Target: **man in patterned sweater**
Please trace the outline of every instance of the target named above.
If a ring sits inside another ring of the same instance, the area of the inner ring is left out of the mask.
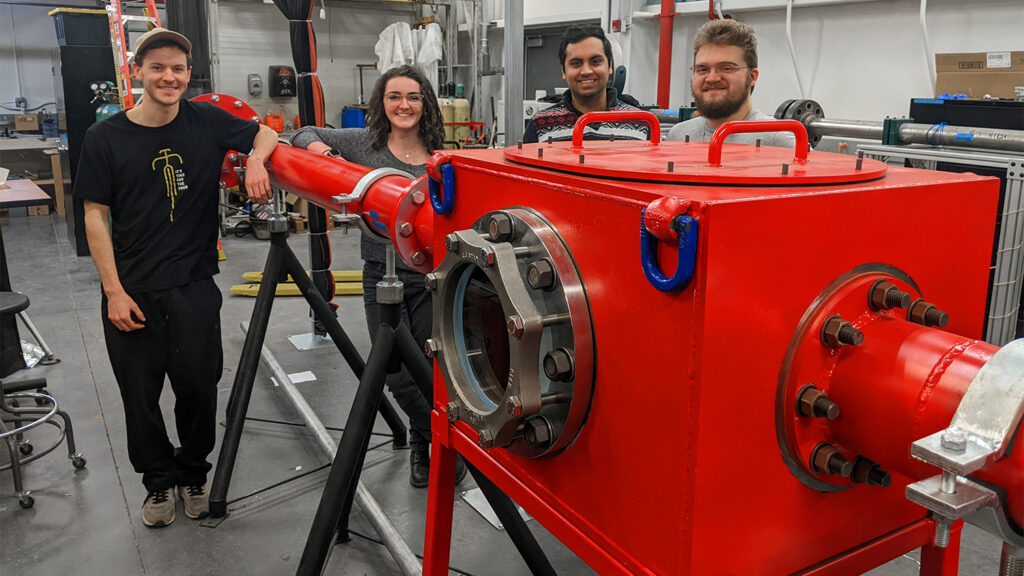
[[[595,111],[614,111],[637,110],[636,108],[619,100],[614,89],[608,85],[614,65],[612,57],[611,44],[600,27],[594,25],[570,26],[562,35],[559,50],[563,78],[570,88],[562,95],[562,101],[536,114],[529,123],[523,137],[524,144],[550,140],[554,141],[571,140],[574,125],[582,114]],[[622,122],[589,123],[584,129],[584,139],[591,140],[625,139],[644,140],[649,139],[649,127],[644,123]]]

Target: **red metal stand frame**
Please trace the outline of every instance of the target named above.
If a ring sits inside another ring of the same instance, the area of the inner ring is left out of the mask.
[[[460,454],[535,518],[549,531],[599,574],[628,576],[636,574],[552,507],[540,496],[508,472],[485,451],[470,435],[450,423],[442,407],[437,407],[432,413],[432,445],[423,568],[423,576],[444,576],[448,574],[453,518],[456,455]],[[958,570],[962,521],[957,521],[951,528],[948,546],[941,549],[933,545],[935,521],[925,518],[798,573],[799,576],[854,576],[881,565],[917,548],[921,548],[920,576],[957,576]],[[655,574],[645,569],[641,574]]]

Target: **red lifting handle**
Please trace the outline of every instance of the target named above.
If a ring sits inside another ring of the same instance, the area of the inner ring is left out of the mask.
[[[633,120],[647,123],[650,131],[650,141],[652,145],[659,145],[661,138],[660,122],[654,114],[643,110],[625,110],[623,111],[612,111],[590,112],[583,114],[575,123],[572,142],[573,148],[580,150],[583,146],[583,132],[586,125],[596,122],[608,122]]]
[[[800,122],[796,120],[764,120],[760,121],[733,121],[722,124],[715,132],[710,141],[708,160],[708,164],[713,167],[721,167],[722,146],[727,136],[737,133],[770,132],[784,131],[793,133],[796,139],[796,144],[794,162],[798,164],[803,164],[807,163],[808,147],[808,138],[806,127]]]

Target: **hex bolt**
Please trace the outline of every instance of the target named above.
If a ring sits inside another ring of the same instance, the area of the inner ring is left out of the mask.
[[[962,430],[954,429],[948,429],[941,434],[940,443],[943,449],[952,453],[960,454],[966,452],[967,442],[966,434]]]
[[[523,143],[520,139],[517,143],[517,149],[522,150],[523,146]]]
[[[755,146],[756,148],[760,148],[761,146],[761,142],[762,142],[761,138],[757,138],[755,141]]]
[[[453,233],[446,236],[445,241],[446,248],[450,252],[458,252],[460,248],[460,241],[457,235]]]
[[[507,214],[501,213],[497,213],[490,216],[488,220],[488,237],[491,242],[505,242],[512,238],[514,231],[514,225],[512,220]]]
[[[584,164],[585,162],[585,155],[583,154],[579,154],[579,164]]]
[[[486,430],[480,430],[478,433],[478,443],[482,448],[487,449],[494,447],[494,441],[493,436],[490,431]]]
[[[459,406],[454,402],[448,402],[446,409],[446,413],[447,417],[450,422],[455,422],[459,417]]]
[[[671,173],[674,172],[674,162],[672,161],[668,161],[667,164],[667,172]]]
[[[878,280],[872,286],[869,291],[869,306],[874,310],[888,310],[894,308],[899,308],[906,309],[911,306],[912,298],[910,294],[901,290],[893,284],[885,280]]]
[[[217,96],[216,94],[211,96],[211,101],[215,102],[219,102],[220,98],[218,94]]]
[[[539,158],[543,158],[543,148],[538,148],[537,151],[537,157]]]
[[[412,254],[411,258],[413,265],[418,266],[424,264],[425,260],[425,255],[421,252],[417,251]]]
[[[489,246],[485,246],[481,251],[481,261],[479,264],[483,267],[488,267],[494,264],[496,260],[496,255],[494,249]]]
[[[574,376],[574,355],[572,351],[565,347],[560,347],[547,353],[543,360],[543,369],[545,374],[550,380],[560,382],[566,382],[571,380]]]
[[[402,237],[407,237],[411,236],[414,230],[412,224],[408,222],[403,222],[399,228],[399,232]]]
[[[840,315],[836,314],[827,318],[823,325],[821,335],[821,339],[824,344],[829,347],[835,348],[845,345],[859,346],[863,343],[864,337],[863,333],[859,330],[853,327],[851,323],[845,320]]]
[[[549,290],[555,287],[556,281],[556,275],[551,261],[546,258],[543,258],[530,263],[527,268],[527,279],[530,287],[536,290]]]
[[[811,464],[813,469],[818,472],[833,475],[838,475],[847,478],[853,473],[854,463],[846,459],[832,446],[826,443],[821,443],[814,448],[811,455]]]
[[[522,411],[522,404],[518,397],[512,396],[507,399],[505,403],[506,411],[509,416],[517,417],[521,415]]]
[[[424,349],[425,355],[429,358],[433,358],[440,354],[440,347],[438,343],[435,339],[431,338],[425,341]]]
[[[686,143],[690,142],[690,137],[689,135],[685,135],[684,138],[684,142]]]
[[[525,421],[524,438],[528,443],[542,447],[547,447],[550,443],[552,435],[550,424],[546,417],[542,416],[538,416]]]
[[[552,144],[553,140],[553,138],[552,136],[548,136],[546,140],[546,142],[548,145]]]
[[[425,195],[422,191],[418,190],[412,193],[412,198],[414,205],[422,205],[425,201]]]
[[[862,170],[864,154],[864,152],[858,149],[857,158],[855,169],[858,171]]]
[[[871,486],[875,486],[883,488],[887,488],[891,483],[892,478],[890,474],[880,467],[876,465],[875,467],[872,467],[868,474],[867,484]]]
[[[854,467],[850,479],[855,483],[860,483],[885,488],[889,486],[891,482],[891,475],[883,469],[880,465],[869,459],[862,456],[858,456],[854,461]]]
[[[427,273],[424,278],[424,282],[426,290],[430,292],[436,290],[438,281],[436,273]]]
[[[830,421],[837,419],[840,413],[840,407],[836,403],[829,399],[826,393],[818,389],[809,383],[798,393],[797,402],[797,409],[799,414],[804,417],[826,418]]]
[[[919,298],[911,303],[908,309],[907,317],[908,321],[920,324],[929,327],[935,326],[942,327],[946,325],[949,319],[948,314],[940,310],[933,304],[923,299]]]
[[[510,315],[507,319],[507,329],[509,334],[516,338],[520,338],[522,336],[525,329],[525,325],[522,318],[518,315]]]
[[[787,163],[783,163],[782,166],[782,175],[788,175],[789,171],[789,164]]]
[[[233,107],[237,109],[243,108],[242,107],[242,102],[238,100],[235,100],[233,103]]]
[[[609,142],[614,142],[615,138],[615,136],[614,134],[610,134],[609,137]]]

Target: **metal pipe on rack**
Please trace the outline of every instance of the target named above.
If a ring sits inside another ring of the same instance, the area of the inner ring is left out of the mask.
[[[908,144],[925,144],[941,146],[951,146],[1020,152],[1024,152],[1024,131],[934,124],[903,123],[898,129],[898,135],[901,142]],[[808,131],[815,136],[830,136],[881,140],[883,136],[883,123],[879,122],[819,118],[807,122]]]

